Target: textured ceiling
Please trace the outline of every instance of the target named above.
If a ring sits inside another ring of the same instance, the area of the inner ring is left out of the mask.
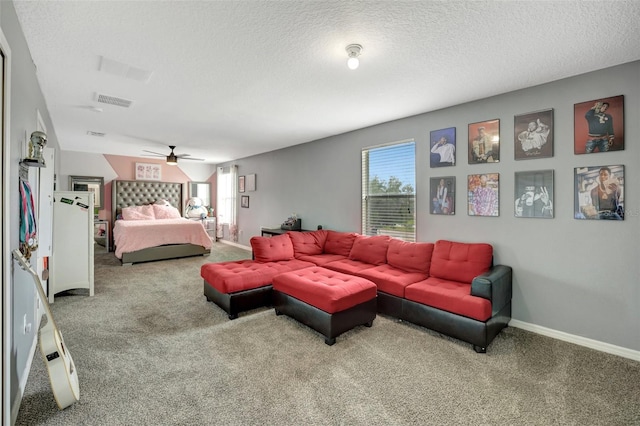
[[[177,145],[176,154],[187,153],[214,163],[236,159],[486,97],[640,59],[640,1],[194,1],[15,1],[15,8],[26,38],[62,150],[137,156],[148,150],[168,153],[167,145]],[[99,71],[102,57],[130,66],[133,71],[153,71],[148,81]],[[352,42],[364,45],[360,68],[354,71],[347,69],[345,47]],[[129,109],[96,102],[97,92],[134,101]],[[104,133],[103,137],[89,136],[88,131]]]

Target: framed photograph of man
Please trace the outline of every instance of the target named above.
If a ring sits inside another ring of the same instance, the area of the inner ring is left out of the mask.
[[[574,169],[575,190],[574,203],[574,215],[576,219],[605,220],[624,220],[624,165],[611,165],[610,166],[580,167]]]
[[[514,213],[515,217],[534,218],[554,218],[553,201],[554,193],[553,170],[541,170],[537,171],[516,172],[515,175]]]
[[[598,153],[611,151],[624,150],[624,95],[611,97],[580,103],[574,105],[574,154],[581,154]]]
[[[430,210],[431,214],[446,215],[455,215],[455,183],[456,179],[455,176],[448,176],[446,177],[436,177],[430,178],[431,209]]]
[[[454,127],[432,131],[430,133],[430,167],[434,168],[439,167],[454,166],[456,157],[456,128]]]
[[[499,216],[499,173],[488,173],[486,174],[480,174],[468,175],[468,215],[473,216]]]
[[[546,110],[528,113],[514,116],[514,154],[515,160],[531,159],[540,158],[553,157],[553,109]]]
[[[468,124],[469,164],[490,163],[499,162],[500,142],[500,119],[486,121]]]

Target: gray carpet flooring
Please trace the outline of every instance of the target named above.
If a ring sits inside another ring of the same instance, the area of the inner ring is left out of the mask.
[[[489,347],[486,354],[476,354],[471,345],[392,318],[378,315],[371,328],[358,327],[338,337],[335,346],[325,345],[323,336],[285,316],[276,316],[271,308],[256,309],[230,321],[222,310],[204,298],[199,268],[205,262],[250,258],[249,252],[216,242],[210,256],[148,263],[122,267],[112,253],[95,255],[95,296],[89,298],[81,289],[57,295],[51,309],[77,367],[80,384],[80,400],[63,411],[57,409],[39,347],[31,368],[16,425],[295,425],[304,424],[327,425],[640,425],[640,363],[510,327],[506,328]]]

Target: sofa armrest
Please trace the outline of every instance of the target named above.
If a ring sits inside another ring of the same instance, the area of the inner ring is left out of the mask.
[[[474,278],[471,284],[471,295],[484,298],[490,300],[492,304],[492,315],[496,314],[506,305],[511,301],[512,295],[512,268],[504,265],[495,265],[487,272]]]

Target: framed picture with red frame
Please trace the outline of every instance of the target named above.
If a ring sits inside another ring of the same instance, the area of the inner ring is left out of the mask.
[[[624,150],[624,96],[621,95],[574,104],[574,154],[585,154]]]

